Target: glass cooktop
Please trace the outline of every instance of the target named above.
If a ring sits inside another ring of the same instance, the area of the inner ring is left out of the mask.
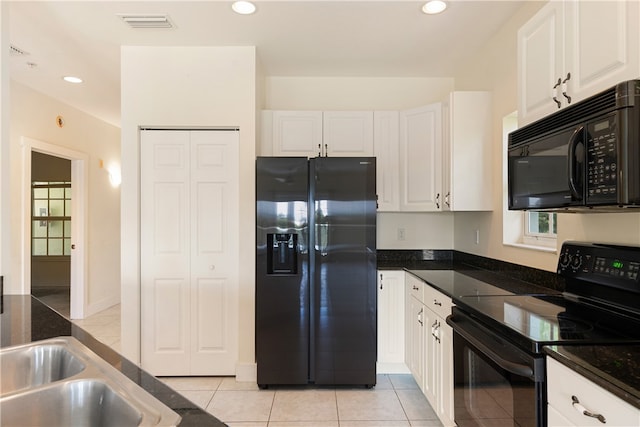
[[[457,301],[459,306],[489,324],[493,329],[497,327],[534,353],[541,352],[544,345],[563,344],[610,344],[636,342],[640,344],[640,324],[639,320],[583,303],[574,301],[561,295],[519,295],[481,296],[462,296]]]

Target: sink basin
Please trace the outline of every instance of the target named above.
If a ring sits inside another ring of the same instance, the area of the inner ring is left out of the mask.
[[[107,427],[150,426],[176,426],[181,417],[73,337],[60,337],[0,350],[0,425],[4,427],[15,426],[103,426]]]
[[[0,379],[0,394],[5,394],[57,381],[76,375],[85,369],[85,365],[62,344],[49,344],[45,345],[22,347],[0,352],[0,371],[2,375]]]
[[[110,427],[139,426],[142,420],[142,413],[130,404],[110,387],[103,382],[96,380],[77,380],[61,383],[53,386],[40,389],[31,393],[23,393],[14,395],[2,401],[2,411],[0,418],[2,426],[83,426]]]

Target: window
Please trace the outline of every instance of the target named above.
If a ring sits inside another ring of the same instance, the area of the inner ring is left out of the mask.
[[[32,256],[69,256],[71,249],[71,182],[32,182]]]
[[[524,228],[523,235],[523,243],[532,244],[536,244],[548,246],[554,245],[557,237],[557,213],[539,212],[525,212]]]

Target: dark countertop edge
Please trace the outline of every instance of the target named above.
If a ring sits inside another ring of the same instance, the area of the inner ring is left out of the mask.
[[[593,382],[636,408],[640,409],[640,390],[626,383],[622,380],[608,374],[599,369],[591,363],[571,353],[571,351],[581,347],[607,347],[605,346],[545,346],[544,349],[547,355]],[[610,348],[614,347],[621,348],[620,346],[611,346]],[[636,347],[640,350],[640,344]]]
[[[164,383],[106,345],[97,340],[85,330],[65,318],[36,298],[29,295],[2,295],[2,334],[0,348],[29,343],[62,336],[73,336],[95,353],[121,372],[128,378],[182,417],[179,426],[184,427],[193,427],[208,426],[217,427],[226,425],[214,416],[198,406]],[[15,327],[11,323],[18,319],[20,324]]]

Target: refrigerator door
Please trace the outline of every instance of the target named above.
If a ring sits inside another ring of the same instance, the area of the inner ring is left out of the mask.
[[[255,314],[257,377],[258,385],[264,387],[270,384],[308,384],[309,334],[309,317],[308,220],[308,158],[279,158],[259,157],[256,161],[256,306]]]
[[[340,384],[373,386],[376,382],[377,336],[376,249],[376,215],[375,158],[324,158],[310,159],[310,202],[311,252],[310,263],[312,272],[311,299],[312,314],[310,368],[311,381],[317,384]]]

